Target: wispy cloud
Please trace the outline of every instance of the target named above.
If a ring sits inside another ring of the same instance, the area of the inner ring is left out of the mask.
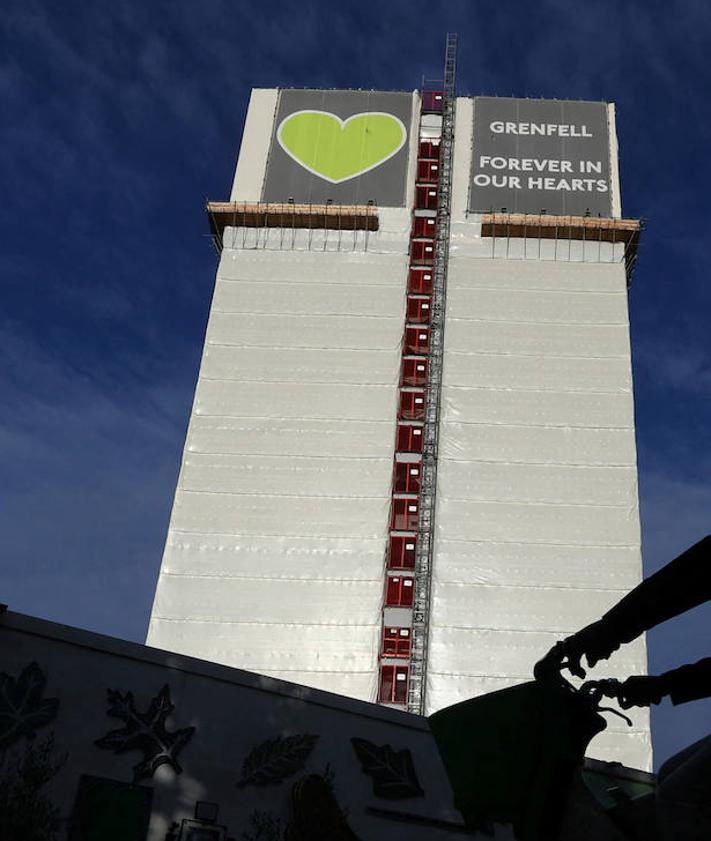
[[[0,532],[3,536],[3,577],[0,597],[16,609],[132,639],[141,638],[152,593],[171,500],[169,490],[177,477],[176,449],[184,431],[186,389],[168,380],[147,385],[125,383],[117,390],[65,365],[61,359],[46,354],[41,348],[6,331],[1,338],[8,375],[1,380],[7,422],[0,427],[0,459],[3,465],[4,504],[0,510]]]

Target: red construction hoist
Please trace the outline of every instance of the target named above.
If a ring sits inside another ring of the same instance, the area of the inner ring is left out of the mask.
[[[406,319],[403,343],[399,393],[396,446],[394,460],[379,671],[378,703],[403,707],[414,713],[424,714],[425,702],[429,611],[433,549],[437,454],[442,368],[445,296],[450,224],[450,201],[454,132],[457,35],[447,34],[444,81],[422,84],[415,193],[409,247]]]

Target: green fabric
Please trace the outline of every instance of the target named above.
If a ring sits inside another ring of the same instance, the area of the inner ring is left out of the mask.
[[[516,836],[523,841],[537,841],[549,838],[562,811],[573,774],[582,764],[586,747],[593,736],[605,728],[605,720],[590,709],[589,703],[571,690],[538,682],[529,682],[466,701],[433,714],[429,721],[455,795],[455,804],[462,814],[468,828],[476,830],[490,822],[513,824]]]

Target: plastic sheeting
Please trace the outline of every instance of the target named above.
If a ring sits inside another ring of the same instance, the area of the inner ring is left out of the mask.
[[[596,239],[576,240],[547,239],[536,236],[526,238],[520,237],[494,236],[478,237],[470,239],[462,238],[454,225],[453,242],[449,252],[454,256],[487,259],[493,258],[510,261],[531,260],[557,261],[575,264],[597,264],[604,263],[613,264],[623,262],[627,244],[621,241],[614,243]],[[478,214],[472,214],[472,218],[477,218]],[[477,229],[481,230],[481,225],[477,224]]]
[[[559,639],[556,631],[490,629],[465,626],[438,629],[431,642],[433,656],[450,649],[464,647],[468,649],[468,678],[481,676],[530,679],[530,670],[517,671],[523,661],[535,662],[541,650],[547,650]],[[643,673],[644,645],[640,640],[622,649],[611,662],[605,665],[605,671],[609,672],[613,667],[619,675],[622,669],[626,675]],[[472,617],[473,621],[478,622],[478,617]],[[562,597],[566,591],[559,591]]]
[[[474,321],[482,320],[544,324],[548,323],[581,324],[626,324],[626,292],[612,293],[581,292],[564,290],[559,291],[515,289],[507,290],[510,294],[503,294],[503,290],[483,287],[468,287],[454,283],[448,289],[447,312],[457,313],[459,318],[467,318]],[[527,262],[519,264],[508,264],[512,271],[527,271],[531,265],[545,265],[549,276],[553,265],[559,271],[565,271],[565,265]],[[615,271],[624,273],[624,266],[597,266],[598,271]],[[476,271],[476,262],[471,271]]]
[[[277,382],[290,383],[323,382],[353,384],[397,385],[399,349],[392,351],[372,351],[349,349],[340,349],[338,354],[324,353],[323,349],[301,348],[298,353],[285,353],[283,348],[262,347],[254,348],[212,346],[204,353],[202,371],[204,379],[242,379],[246,376],[257,382]]]
[[[403,280],[399,286],[381,285],[332,283],[330,277],[328,282],[306,282],[302,279],[277,282],[273,279],[257,281],[224,281],[218,284],[213,300],[212,308],[214,312],[228,312],[252,315],[260,313],[293,316],[345,315],[378,317],[384,314],[399,314],[402,302]]]
[[[597,358],[549,357],[510,354],[462,353],[449,349],[443,384],[458,387],[563,391],[583,391],[589,393],[628,393],[631,389],[631,375],[628,359],[606,359],[603,366]]]
[[[171,519],[171,527],[179,531],[255,535],[316,536],[370,538],[385,534],[390,500],[386,497],[352,499],[347,497],[301,496],[295,486],[292,494],[261,495],[190,491],[182,488],[176,496]]]
[[[437,492],[436,527],[426,700],[430,711],[531,678],[534,663],[560,638],[598,618],[641,579],[635,443],[624,267],[615,264],[579,265],[466,257],[462,247],[450,257]],[[634,730],[624,734],[613,723],[614,738],[594,742],[592,754],[646,768],[651,762],[647,712],[636,713]],[[626,647],[607,674],[643,674],[646,669],[644,641]]]
[[[583,466],[562,464],[509,463],[478,461],[473,468],[471,461],[445,459],[439,475],[440,482],[446,486],[447,492],[453,499],[551,504],[635,506],[637,497],[637,476],[634,467]]]
[[[161,572],[165,574],[185,574],[223,576],[234,575],[236,571],[248,578],[267,576],[273,578],[298,579],[341,580],[347,572],[350,580],[372,580],[372,570],[377,570],[383,559],[383,538],[304,537],[277,535],[260,535],[257,542],[251,536],[178,532],[173,529],[166,545]]]
[[[230,313],[212,313],[208,329],[208,340],[211,346],[292,349],[311,348],[368,349],[372,351],[383,350],[391,351],[398,347],[402,330],[402,318],[392,318],[357,316],[317,316],[301,315],[287,318],[282,314],[252,314],[247,317]],[[395,329],[399,333],[395,339]]]
[[[447,323],[447,351],[473,353],[481,352],[492,354],[498,353],[556,357],[619,358],[623,360],[629,359],[629,338],[627,325],[614,324],[561,324],[547,323],[540,325],[534,323],[501,321],[490,322],[478,320],[474,326],[471,319],[457,318],[455,314]]]
[[[636,509],[617,506],[593,506],[452,499],[447,492],[445,485],[439,493],[438,510],[442,534],[452,540],[509,540],[517,542],[582,545],[629,545],[639,541],[639,521]]]
[[[156,631],[179,644],[186,654],[225,663],[233,659],[235,650],[240,652],[240,668],[256,672],[268,665],[269,670],[286,670],[303,667],[303,651],[311,652],[311,671],[337,671],[341,664],[344,647],[349,651],[353,671],[366,671],[372,666],[372,648],[378,644],[378,629],[369,623],[362,625],[310,625],[290,624],[280,619],[279,625],[288,628],[289,633],[280,635],[278,647],[274,645],[274,625],[261,622],[252,637],[252,647],[245,652],[241,645],[242,623],[211,623],[210,639],[195,636],[193,623],[184,621],[177,623],[154,619]]]
[[[445,425],[452,422],[503,425],[511,427],[538,426],[549,428],[559,427],[565,429],[580,427],[588,429],[633,429],[632,416],[633,406],[631,393],[623,390],[618,393],[589,393],[582,391],[570,391],[538,390],[484,387],[463,387],[451,386],[444,389],[442,395],[442,414]],[[448,431],[444,438],[450,437]]]
[[[404,285],[402,273],[404,269],[403,246],[407,244],[407,226],[401,233],[395,246],[390,252],[366,253],[351,253],[344,258],[315,251],[284,250],[267,255],[254,251],[226,248],[222,253],[218,275],[218,283],[225,281],[255,281],[268,285],[274,283],[305,282],[349,286],[353,285],[366,286],[383,285],[403,289]]]
[[[330,419],[299,418],[233,417],[198,416],[194,414],[191,421],[190,436],[186,451],[192,452],[232,454],[291,455],[337,457],[346,452],[358,453],[364,458],[382,458],[392,456],[393,440],[388,437],[392,429],[392,418],[375,421],[341,419],[337,425]]]
[[[215,576],[182,576],[164,575],[154,604],[153,613],[156,619],[169,618],[176,622],[198,621],[207,623],[236,622],[241,625],[253,623],[275,625],[305,624],[318,625],[355,625],[376,626],[379,622],[382,599],[382,577],[367,581],[355,581],[345,578],[335,581],[269,578],[265,570],[260,578]],[[273,639],[276,648],[281,644],[279,635],[275,628]]]
[[[261,454],[255,463],[254,454],[241,456],[191,454],[185,456],[181,486],[188,491],[258,495],[282,495],[284,489],[299,488],[300,495],[312,497],[379,498],[383,488],[389,483],[392,472],[392,459],[343,458],[331,457],[271,456]]]
[[[438,576],[432,604],[432,613],[435,619],[434,626],[480,629],[521,629],[527,631],[544,631],[566,634],[573,628],[589,624],[613,606],[623,593],[619,591],[588,588],[542,587],[533,582],[526,586],[515,587],[510,585],[486,586],[479,583],[449,582]],[[517,661],[522,670],[515,673],[531,675],[534,660]]]
[[[405,306],[406,234],[396,238],[397,254],[281,251],[223,251],[188,435],[148,636],[148,644],[369,700],[375,699],[383,590],[383,570],[388,528],[401,341]]]
[[[205,380],[201,378],[198,383],[194,412],[199,415],[241,417],[288,418],[298,419],[307,418],[328,419],[333,421],[350,420],[391,420],[393,436],[397,393],[391,386],[381,385],[372,386],[366,385],[310,382],[293,385],[280,382],[230,381]]]
[[[476,271],[477,263],[464,259],[457,252],[456,246],[459,241],[469,243],[478,239],[485,243],[489,238],[479,238],[479,226],[469,221],[465,223],[454,223],[451,228],[455,259],[451,261],[448,273],[448,289],[463,286],[469,289],[479,288],[497,290],[510,290],[562,292],[591,292],[597,295],[607,292],[620,296],[624,287],[620,285],[620,267],[615,271],[600,272],[598,264],[566,262],[565,251],[561,251],[560,259],[567,264],[563,267],[557,267],[544,260],[538,260],[538,254],[530,255],[540,263],[535,273],[525,269],[519,275],[517,265],[488,258],[484,272]],[[538,245],[538,239],[533,239],[532,244]]]
[[[448,435],[440,442],[440,454],[448,459],[466,458],[483,461],[505,461],[509,464],[520,462],[531,464],[559,463],[570,466],[633,467],[636,472],[634,437],[634,430],[630,428],[576,428],[572,426],[560,426],[496,424],[493,419],[491,423],[466,423],[448,422]]]
[[[531,542],[452,540],[440,537],[437,543],[437,571],[441,580],[453,583],[493,585],[517,587],[529,586],[533,581],[540,587],[559,587],[561,582],[561,570],[565,570],[565,583],[571,588],[595,588],[602,579],[611,590],[627,591],[639,581],[639,550],[637,546],[597,546],[562,544],[535,544]]]

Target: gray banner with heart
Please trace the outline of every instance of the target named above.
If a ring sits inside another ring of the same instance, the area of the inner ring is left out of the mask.
[[[380,207],[403,207],[405,200],[409,137],[412,107],[412,94],[404,92],[392,92],[282,89],[279,94],[262,196],[264,202],[285,202],[292,199],[297,203],[323,203],[329,200],[336,204],[364,204],[372,200]],[[344,122],[355,115],[371,113],[390,114],[403,124],[405,131],[401,146],[383,149],[383,160],[372,159],[365,162],[370,169],[351,175],[347,169],[336,173],[321,165],[319,158],[299,161],[298,149],[290,153],[279,141],[279,128],[290,116],[303,111],[326,112],[339,120],[341,127],[334,119],[334,125],[340,129],[330,140],[337,142],[343,126],[350,126],[349,132],[360,130],[365,123],[356,121]],[[329,174],[342,179],[337,184],[328,178]]]

